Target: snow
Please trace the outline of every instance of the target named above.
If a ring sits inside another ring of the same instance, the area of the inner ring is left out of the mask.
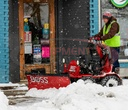
[[[103,87],[101,85],[93,84],[86,84],[86,86],[82,80],[80,80],[76,83],[74,83],[70,85],[66,88],[62,88],[58,90],[54,89],[51,89],[45,90],[41,92],[41,90],[38,91],[35,89],[30,90],[26,95],[29,96],[41,97],[45,97],[49,99],[45,101],[42,101],[41,105],[43,105],[44,110],[48,108],[46,107],[51,107],[56,109],[57,110],[85,110],[86,107],[86,110],[124,110],[128,110],[128,104],[127,106],[128,100],[128,85],[111,88]],[[126,81],[125,83],[127,83]]]
[[[12,87],[16,87],[20,85],[18,83],[14,84],[11,82],[8,83],[2,83],[1,82],[0,87],[9,87],[7,86]]]
[[[42,101],[33,103],[24,104],[23,106],[21,103],[19,107],[19,105],[11,106],[7,105],[8,101],[7,99],[1,91],[0,94],[0,106],[1,104],[0,110],[42,110],[86,110],[84,109],[89,110],[128,110],[128,80],[123,80],[124,84],[123,86],[113,87],[114,88],[102,87],[101,85],[95,84],[83,84],[85,83],[81,80],[80,80],[77,82],[72,84],[65,88],[56,89],[54,88],[43,90],[32,89],[27,92],[26,96],[30,96],[40,98],[42,98]]]
[[[0,110],[8,110],[8,100],[6,96],[5,96],[3,92],[0,91]]]
[[[18,84],[20,85],[16,88],[14,89],[17,90],[28,90],[28,87],[24,84]]]
[[[25,84],[21,84],[9,82],[10,83],[2,83],[1,82],[0,87],[12,87],[16,90],[28,90],[28,88]]]

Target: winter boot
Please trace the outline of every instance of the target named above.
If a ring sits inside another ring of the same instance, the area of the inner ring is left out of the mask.
[[[115,69],[115,73],[119,74],[120,70],[120,68],[118,67],[116,68]]]

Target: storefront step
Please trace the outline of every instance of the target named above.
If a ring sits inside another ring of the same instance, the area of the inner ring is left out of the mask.
[[[23,85],[21,84],[23,84],[27,86],[28,84],[28,83],[27,79],[23,80],[20,80],[19,84]]]
[[[16,96],[21,95],[19,96],[24,95],[25,95],[28,90],[16,90],[10,89],[12,90],[3,90],[3,91],[6,96]]]
[[[43,100],[47,100],[44,98],[39,98],[33,97],[24,96],[20,97],[11,97],[7,98],[9,99],[9,105],[19,105],[17,106],[27,105],[27,106],[35,103],[40,102]]]

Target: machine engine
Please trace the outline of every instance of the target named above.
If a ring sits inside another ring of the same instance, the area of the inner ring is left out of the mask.
[[[80,54],[79,59],[75,60],[71,60],[69,64],[64,63],[64,72],[62,73],[68,73],[70,78],[71,82],[74,82],[80,79],[81,79],[86,83],[88,82],[95,83],[95,82],[104,86],[110,87],[117,86],[122,84],[122,80],[121,79],[118,75],[118,74],[112,71],[113,66],[111,60],[111,55],[109,47],[106,46],[99,42],[92,42],[94,43],[88,42],[88,47],[86,52],[85,55],[81,55]]]
[[[86,61],[81,59],[83,59],[83,57],[85,58],[85,56],[82,56],[81,58],[81,55],[79,60],[80,64],[81,72],[83,74],[88,73],[99,74],[102,69],[101,67],[101,63],[99,59],[99,61],[97,60],[92,59],[94,60],[90,60],[89,64],[88,62],[87,64]]]
[[[99,74],[102,69],[103,64],[103,60],[104,60],[101,56],[101,54],[100,56],[97,50],[98,48],[98,50],[101,49],[100,52],[102,55],[104,52],[104,51],[101,47],[99,48],[95,45],[93,43],[89,43],[88,46],[88,54],[86,55],[81,56],[80,54],[79,59],[79,61],[81,70],[81,74],[90,73],[94,74],[95,75]]]

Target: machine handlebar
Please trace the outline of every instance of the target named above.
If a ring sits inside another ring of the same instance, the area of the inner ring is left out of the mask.
[[[100,37],[92,37],[88,39],[88,42],[91,43],[98,44],[102,44],[102,41]]]

